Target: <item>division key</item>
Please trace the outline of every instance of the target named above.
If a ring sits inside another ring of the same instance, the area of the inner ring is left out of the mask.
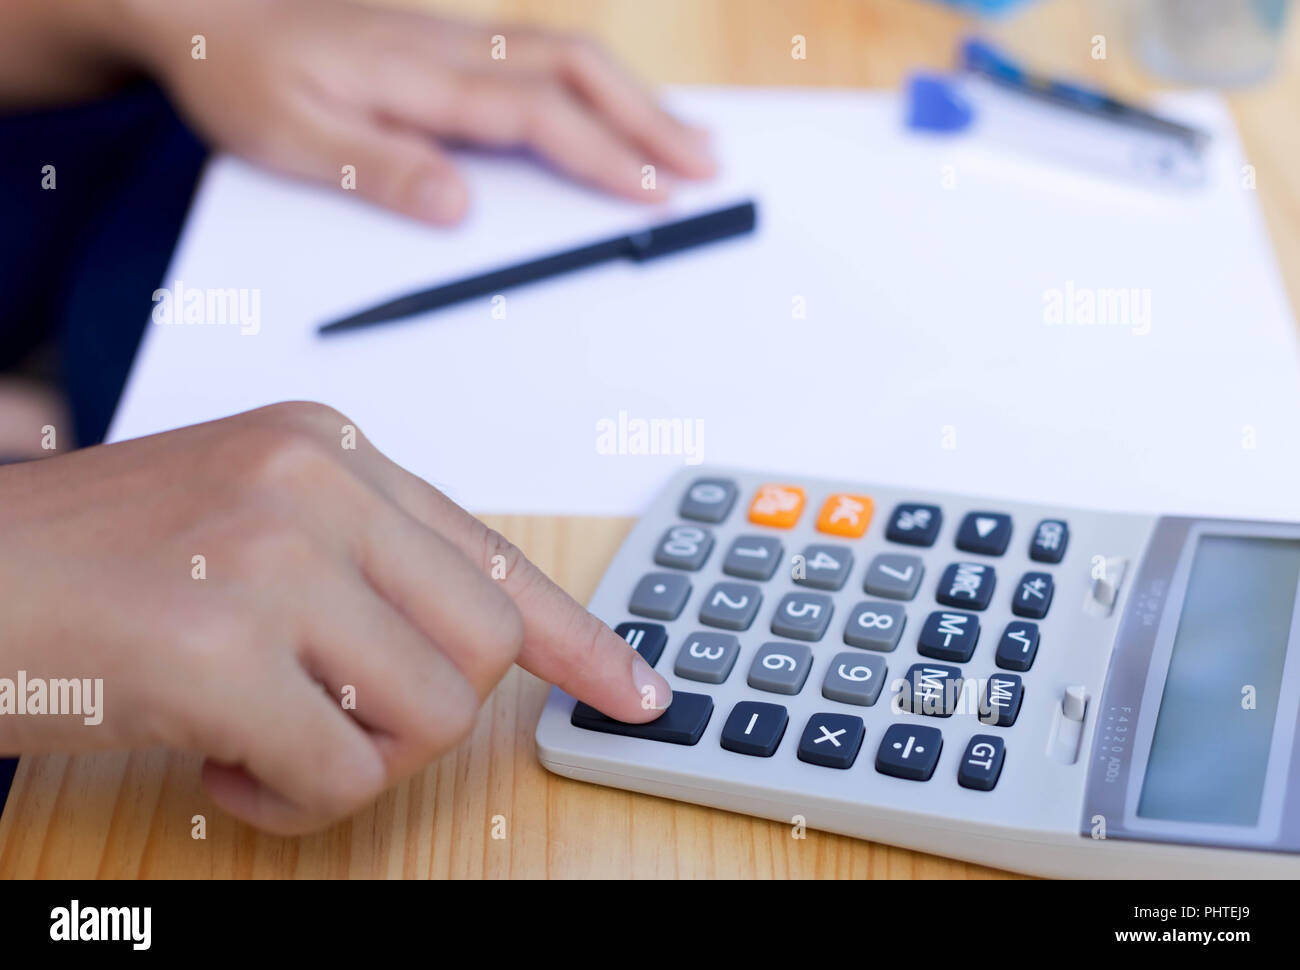
[[[571,720],[573,726],[599,732],[693,746],[698,743],[711,717],[714,703],[709,695],[674,691],[671,704],[657,719],[643,724],[632,724],[615,720],[606,716],[587,704],[580,702],[576,704]]]

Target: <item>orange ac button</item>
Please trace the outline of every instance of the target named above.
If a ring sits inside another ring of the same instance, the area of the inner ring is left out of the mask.
[[[752,502],[749,511],[749,520],[755,524],[781,528],[791,528],[796,524],[805,504],[805,492],[801,487],[788,485],[772,484],[761,485]]]
[[[821,508],[817,521],[818,530],[825,533],[850,538],[860,538],[865,533],[873,513],[873,500],[867,496],[844,493],[838,493],[830,495]]]

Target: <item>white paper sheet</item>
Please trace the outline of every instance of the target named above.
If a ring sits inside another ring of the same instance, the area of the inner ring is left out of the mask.
[[[389,455],[476,512],[634,515],[682,462],[695,461],[1114,509],[1300,518],[1300,373],[1295,328],[1229,115],[1219,98],[1189,94],[1169,98],[1165,110],[1213,131],[1210,187],[1196,195],[1165,195],[1014,155],[977,141],[907,135],[896,95],[874,92],[680,89],[671,94],[683,113],[714,128],[726,176],[680,198],[683,212],[751,189],[760,206],[757,234],[644,265],[615,264],[507,293],[505,319],[494,319],[486,298],[412,322],[321,340],[316,324],[400,293],[619,231],[659,214],[596,196],[520,159],[470,155],[462,160],[475,196],[472,219],[454,231],[431,229],[373,210],[342,191],[291,184],[225,158],[210,167],[164,286],[260,289],[260,329],[150,324],[109,437],[116,441],[289,398],[321,399],[344,411]],[[703,434],[679,455],[604,454],[621,420],[680,419]],[[1126,324],[1048,323],[1050,313],[1082,309],[1083,290],[1138,291]]]

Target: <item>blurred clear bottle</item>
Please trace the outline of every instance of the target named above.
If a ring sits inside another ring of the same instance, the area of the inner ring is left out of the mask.
[[[1248,85],[1266,79],[1276,68],[1290,0],[1136,0],[1131,9],[1135,20],[1133,27],[1138,56],[1150,71],[1169,80],[1198,86],[1229,87]]]

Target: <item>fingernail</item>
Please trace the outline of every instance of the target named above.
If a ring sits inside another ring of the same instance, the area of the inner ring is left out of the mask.
[[[464,194],[460,184],[445,178],[437,178],[424,181],[420,186],[417,193],[417,204],[420,216],[435,222],[449,222],[459,218],[464,208]]]
[[[651,668],[638,653],[633,660],[633,678],[636,689],[641,699],[642,708],[648,710],[665,710],[672,702],[672,692],[667,682]]]

